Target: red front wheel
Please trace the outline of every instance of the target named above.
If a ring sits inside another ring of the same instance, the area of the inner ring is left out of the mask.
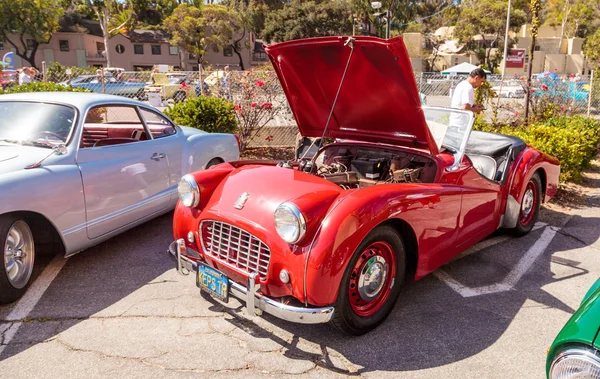
[[[370,232],[357,249],[348,265],[339,290],[332,324],[338,329],[350,335],[361,335],[368,332],[381,324],[390,313],[399,294],[401,285],[405,275],[405,253],[402,239],[394,229],[388,226],[381,226]]]

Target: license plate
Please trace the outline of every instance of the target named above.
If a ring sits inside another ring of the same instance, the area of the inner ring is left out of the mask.
[[[229,285],[227,276],[219,271],[202,263],[198,263],[197,281],[197,285],[200,289],[225,302],[228,302],[228,295]]]

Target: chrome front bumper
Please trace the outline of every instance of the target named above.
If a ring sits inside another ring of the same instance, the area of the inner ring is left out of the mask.
[[[256,283],[257,273],[249,274],[247,286],[245,287],[229,279],[229,294],[246,303],[248,316],[260,315],[265,312],[281,319],[292,322],[306,324],[314,324],[325,323],[331,320],[334,312],[333,307],[314,308],[296,307],[280,303],[259,293],[260,284]],[[187,275],[191,272],[197,273],[197,263],[187,257],[187,248],[183,239],[178,239],[170,244],[168,251],[170,255],[176,259],[176,267],[178,272],[183,275]],[[196,255],[201,255],[196,252]]]

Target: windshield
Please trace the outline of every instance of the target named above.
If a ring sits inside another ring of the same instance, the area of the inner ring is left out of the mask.
[[[472,127],[474,120],[473,112],[463,110],[443,108],[423,107],[425,118],[429,128],[438,148],[445,148],[451,151],[455,156],[455,163],[459,163],[462,158]]]
[[[0,140],[5,142],[20,143],[36,143],[45,144],[49,146],[60,144],[66,142],[73,128],[76,112],[74,108],[63,105],[34,102],[20,102],[0,101]]]

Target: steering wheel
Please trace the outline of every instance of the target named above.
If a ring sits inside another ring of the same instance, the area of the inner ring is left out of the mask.
[[[61,141],[61,142],[65,142],[65,140],[62,136],[57,133],[49,131],[42,131],[38,132],[36,137],[39,138],[46,138],[47,141],[48,137],[52,137]]]

